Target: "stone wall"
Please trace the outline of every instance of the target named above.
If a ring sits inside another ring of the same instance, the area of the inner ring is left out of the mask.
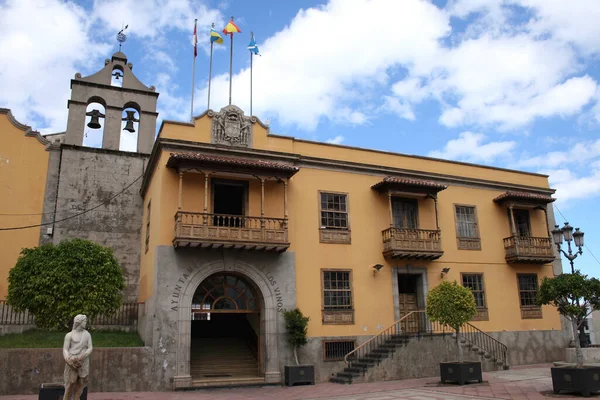
[[[148,155],[66,145],[62,145],[60,163],[56,166],[59,170],[59,174],[49,171],[48,177],[56,181],[56,193],[46,192],[47,203],[56,198],[57,219],[59,220],[95,206],[108,200],[133,182],[143,174]],[[127,285],[123,293],[123,301],[128,302],[136,302],[138,297],[140,252],[143,203],[139,193],[142,178],[107,204],[80,216],[55,224],[52,239],[55,244],[65,239],[83,238],[111,248],[122,267]],[[45,209],[52,206],[45,204]]]
[[[158,246],[156,250],[154,295],[146,301],[146,310],[139,322],[140,333],[147,346],[151,346],[155,352],[155,379],[160,388],[168,390],[174,387],[190,386],[189,366],[191,318],[191,300],[196,289],[202,281],[211,275],[221,273],[239,274],[255,285],[262,298],[260,329],[261,335],[262,367],[265,371],[265,383],[279,383],[285,366],[293,363],[293,352],[287,344],[282,310],[296,308],[295,256],[293,252],[286,252],[281,254],[257,252],[246,253],[233,250],[209,250],[198,248],[175,248],[171,246]]]
[[[88,391],[93,392],[106,392],[149,391],[154,390],[152,350],[145,347],[135,348],[95,348],[91,356],[90,365],[90,381]],[[0,395],[31,394],[37,394],[41,383],[62,383],[65,363],[62,354],[62,349],[0,349]]]
[[[439,362],[456,361],[456,343],[450,334],[444,335],[424,336],[420,338],[412,338],[406,345],[397,347],[393,356],[383,360],[380,365],[370,368],[365,376],[355,380],[355,382],[369,382],[439,376]],[[358,337],[344,337],[310,338],[308,343],[299,354],[300,362],[315,365],[315,382],[326,382],[338,372],[342,371],[346,366],[343,361],[324,361],[322,348],[324,340],[354,340],[357,347],[371,337],[365,336]],[[494,363],[476,354],[463,345],[465,361],[481,361],[484,371],[492,371],[498,368]]]
[[[596,364],[600,363],[600,348],[596,347],[590,347],[586,348],[581,348],[583,355],[585,365],[586,364],[591,363]],[[565,348],[564,351],[564,361],[567,363],[574,364],[577,362],[576,357],[575,348]]]
[[[510,366],[532,364],[549,363],[562,360],[564,357],[564,350],[568,345],[568,339],[565,339],[565,335],[564,331],[554,330],[549,331],[519,331],[489,332],[491,336],[508,346],[508,361]]]

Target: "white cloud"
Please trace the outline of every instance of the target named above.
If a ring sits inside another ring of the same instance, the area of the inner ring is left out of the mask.
[[[340,135],[338,135],[333,138],[328,139],[327,138],[326,143],[333,144],[341,144],[345,139],[345,137]]]
[[[255,114],[277,117],[281,123],[298,125],[306,129],[315,129],[322,117],[353,124],[364,123],[364,119],[360,115],[365,101],[368,107],[387,79],[388,68],[424,59],[434,59],[439,50],[439,40],[449,32],[449,21],[442,11],[429,2],[416,0],[396,1],[374,0],[331,0],[327,5],[301,10],[286,28],[259,44],[263,56],[254,59],[253,82],[253,105]],[[249,88],[249,69],[243,69],[233,77],[233,102],[248,110]],[[212,84],[211,105],[217,109],[228,103],[228,74],[214,76]],[[381,15],[394,15],[394,24],[381,24]],[[376,40],[364,32],[377,32],[377,36],[384,40]],[[323,37],[334,38],[339,37],[339,32],[345,32],[338,40],[323,40]],[[198,98],[206,98],[206,87],[199,94]],[[365,86],[364,90],[354,91],[356,85]]]
[[[557,188],[556,197],[562,202],[590,197],[600,194],[600,139],[577,143],[565,151],[555,151],[542,155],[523,159],[516,164],[520,167],[531,168],[539,168],[541,173],[549,174],[549,180],[552,187]]]
[[[189,38],[190,47],[194,23],[194,19],[198,17],[198,32],[208,31],[212,22],[222,24],[224,19],[220,11],[215,9],[210,9],[203,1],[181,0],[94,0],[94,16],[101,21],[103,28],[111,33],[121,30],[123,21],[129,24],[127,33],[141,37],[154,39],[169,30],[177,30],[189,33]]]
[[[78,70],[100,63],[100,58],[108,52],[109,46],[96,41],[89,33],[90,26],[88,12],[77,5],[56,0],[35,1],[31,0],[12,0],[0,5],[1,20],[0,27],[0,105],[10,107],[18,120],[44,127],[44,131],[57,131],[65,128],[67,114],[66,101],[70,96],[69,82]]]
[[[542,155],[523,159],[518,162],[518,167],[556,168],[560,166],[564,166],[573,164],[577,164],[587,169],[590,163],[600,159],[600,139],[577,143],[566,151],[555,151]]]
[[[470,132],[462,132],[458,138],[448,141],[442,150],[429,152],[429,157],[476,162],[489,163],[500,157],[506,157],[510,155],[516,144],[514,141],[503,141],[483,143],[487,137],[483,134]]]

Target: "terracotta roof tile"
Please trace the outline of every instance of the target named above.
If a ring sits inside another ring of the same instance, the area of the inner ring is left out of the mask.
[[[189,152],[190,153],[171,153],[167,166],[173,166],[178,165],[180,161],[187,161],[228,166],[250,168],[266,170],[272,170],[290,173],[296,173],[300,169],[292,165],[258,159],[253,159],[234,157],[228,157]]]
[[[512,191],[508,191],[494,198],[494,202],[502,202],[506,200],[517,200],[548,204],[557,200],[548,195],[538,194],[523,192]]]
[[[376,184],[372,186],[372,189],[378,189],[382,187],[389,186],[404,186],[416,188],[421,188],[430,191],[430,190],[438,192],[447,188],[449,186],[432,181],[426,180],[422,180],[410,178],[394,177],[388,176],[381,181]]]

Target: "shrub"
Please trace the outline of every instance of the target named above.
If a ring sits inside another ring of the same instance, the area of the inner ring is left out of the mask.
[[[104,247],[87,240],[74,239],[62,241],[59,245],[48,244],[33,248],[24,248],[15,266],[9,273],[9,284],[7,302],[19,311],[27,310],[34,315],[37,327],[48,329],[70,329],[73,317],[78,314],[85,314],[90,321],[100,314],[113,314],[121,304],[121,291],[125,286],[122,270],[112,253],[112,249]]]
[[[458,362],[463,362],[463,357],[462,348],[460,344],[460,328],[477,314],[475,300],[471,290],[460,285],[455,282],[451,283],[445,281],[428,292],[427,301],[426,313],[431,320],[451,327],[456,331],[456,335],[458,354]]]
[[[560,314],[564,316],[571,322],[573,331],[576,351],[577,366],[579,368],[583,367],[583,354],[581,350],[581,345],[578,336],[578,331],[584,323],[588,315],[593,311],[600,308],[600,280],[588,277],[575,270],[572,274],[562,274],[552,278],[544,277],[538,291],[538,301],[539,305],[554,305],[558,310]]]
[[[286,326],[288,343],[293,347],[296,364],[299,365],[297,353],[298,348],[307,344],[307,333],[309,318],[304,316],[300,310],[297,307],[296,309],[287,311],[284,312],[285,326]]]

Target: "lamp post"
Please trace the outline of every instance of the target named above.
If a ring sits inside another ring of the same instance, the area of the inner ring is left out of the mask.
[[[583,254],[582,248],[584,244],[584,232],[579,231],[579,228],[575,228],[575,232],[573,232],[574,228],[567,222],[565,222],[565,226],[560,229],[558,225],[555,225],[555,229],[551,231],[553,238],[559,252],[563,254],[570,262],[572,273],[574,273],[574,261],[579,255]],[[566,252],[560,247],[563,242],[563,238],[567,242],[568,252]],[[571,245],[571,240],[579,250],[573,253]]]
[[[565,222],[565,226],[561,228],[555,224],[555,228],[552,232],[553,240],[557,247],[558,251],[564,255],[569,260],[571,268],[571,273],[575,273],[574,265],[574,261],[579,255],[583,254],[582,248],[584,244],[584,233],[577,228],[574,229],[568,222]],[[579,340],[582,347],[587,347],[587,342],[584,327],[581,325],[579,332]],[[567,251],[563,250],[560,245],[563,243],[563,238],[567,245]],[[572,240],[577,248],[577,251],[573,252],[571,245]],[[577,305],[579,308],[579,299],[577,299]]]

